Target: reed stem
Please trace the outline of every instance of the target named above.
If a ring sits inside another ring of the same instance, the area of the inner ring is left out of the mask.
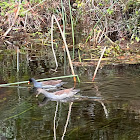
[[[35,81],[41,81],[48,80],[59,79],[62,78],[60,79],[71,77],[77,77],[78,82],[80,82],[80,80],[78,76],[79,75],[68,75],[66,76],[54,77],[50,78],[38,79]],[[30,82],[28,81],[23,81],[19,82],[11,83],[5,84],[1,84],[0,87],[3,87],[13,85],[22,84]]]
[[[57,59],[55,53],[53,45],[53,21],[54,21],[52,17],[51,22],[51,42],[52,50],[54,57],[56,65],[56,70],[58,66],[58,64]]]
[[[19,72],[19,47],[17,47],[17,72]]]
[[[55,20],[62,36],[65,47],[68,57],[71,69],[73,75],[75,75],[75,73],[73,67],[72,61],[70,55],[66,41],[65,36],[63,32],[57,19],[55,16],[56,15],[52,15],[52,20],[56,19]],[[74,82],[76,82],[76,78],[74,76],[73,79],[74,77]],[[54,50],[53,46],[52,49]],[[53,43],[52,42],[52,44],[53,44]]]
[[[69,4],[70,14],[71,22],[72,34],[73,46],[73,57],[72,57],[74,60],[74,54],[75,48],[74,47],[75,43],[74,38],[74,31],[73,20],[71,7],[70,2],[70,0],[69,0]]]

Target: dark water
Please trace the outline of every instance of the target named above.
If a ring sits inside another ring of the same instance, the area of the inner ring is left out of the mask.
[[[22,85],[19,87],[6,87],[0,88],[0,138],[11,140],[50,140],[54,139],[77,140],[140,140],[140,71],[140,65],[128,65],[130,66],[109,67],[105,67],[99,70],[94,83],[90,83],[95,68],[87,68],[86,70],[83,68],[75,68],[76,73],[80,76],[81,83],[77,83],[76,88],[79,88],[81,90],[78,95],[75,99],[63,102],[59,102],[43,100],[43,95],[41,95],[37,98],[36,98],[32,88],[31,88],[26,84]],[[23,67],[18,75],[16,73],[16,69],[13,64],[12,66],[7,68],[1,67],[1,75],[0,77],[1,83],[9,82],[28,80],[29,77],[42,78],[49,77],[53,77],[57,76],[64,75],[63,67],[56,73],[52,72],[48,72],[48,69],[43,67],[45,65],[41,65],[32,63],[32,65],[27,64],[29,68]],[[73,78],[67,78],[62,80],[69,82],[63,87],[68,88],[73,87]],[[69,70],[66,70],[65,74],[68,75],[70,74]],[[5,65],[10,66],[7,62]]]

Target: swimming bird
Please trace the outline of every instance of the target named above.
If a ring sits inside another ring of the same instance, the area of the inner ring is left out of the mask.
[[[34,87],[39,88],[49,88],[47,89],[60,87],[64,84],[68,82],[62,82],[62,80],[52,80],[48,81],[38,82],[33,78],[30,78],[28,84],[33,83]]]
[[[76,89],[72,88],[62,90],[54,92],[51,93],[47,91],[44,89],[39,88],[37,89],[37,93],[36,97],[38,97],[38,96],[41,92],[43,94],[48,98],[56,100],[64,100],[62,99],[73,97],[76,93],[80,91],[80,89]]]

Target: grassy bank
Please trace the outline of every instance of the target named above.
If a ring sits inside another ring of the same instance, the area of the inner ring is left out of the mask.
[[[42,1],[38,0],[25,1],[25,0],[17,2],[11,1],[6,1],[2,0],[0,3],[0,33],[1,37],[0,46],[2,48],[13,48],[20,47],[20,49],[26,47],[32,48],[34,46],[38,46],[38,50],[45,46],[46,48],[51,46],[50,40],[51,24],[51,19],[52,15],[55,15],[61,26],[65,35],[69,48],[73,50],[72,58],[79,62],[91,61],[99,57],[102,46],[107,46],[107,48],[104,57],[110,57],[113,61],[115,57],[118,60],[128,59],[124,56],[128,56],[130,60],[132,55],[136,55],[139,60],[140,24],[140,9],[139,11],[140,4],[139,0],[134,1],[130,0],[129,1],[123,0],[106,0],[100,1],[94,0],[95,1],[82,0],[84,1],[76,0],[67,1],[57,0],[58,1],[46,0]],[[63,45],[59,30],[57,26],[54,26],[54,44],[56,48],[59,48],[60,56],[63,49]]]

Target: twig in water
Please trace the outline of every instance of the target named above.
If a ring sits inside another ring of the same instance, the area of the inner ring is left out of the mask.
[[[94,75],[92,79],[92,81],[94,81],[96,74],[100,64],[102,58],[106,49],[106,45],[103,50],[99,60],[97,66],[95,70]]]

